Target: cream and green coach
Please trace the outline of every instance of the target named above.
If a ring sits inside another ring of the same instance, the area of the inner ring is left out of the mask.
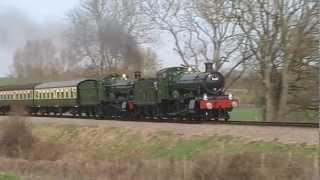
[[[98,91],[98,81],[93,79],[81,79],[79,80],[65,81],[57,82],[53,82],[43,83],[35,86],[34,91],[34,101],[33,112],[43,114],[58,114],[69,113],[73,115],[81,115],[83,112],[87,115],[95,115],[95,110],[96,106],[99,102]]]
[[[18,85],[4,86],[0,87],[0,113],[2,114],[6,114],[10,112],[22,113],[25,112],[30,112],[34,104],[34,98],[33,100],[34,92],[34,88],[39,84],[27,84],[25,85]]]

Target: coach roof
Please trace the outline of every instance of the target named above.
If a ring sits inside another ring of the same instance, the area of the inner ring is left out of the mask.
[[[93,79],[79,79],[77,80],[65,81],[53,82],[49,82],[40,84],[35,87],[35,89],[45,89],[52,88],[69,87],[76,87],[80,84],[86,81],[97,81]]]
[[[39,83],[31,83],[33,84],[28,84],[14,85],[0,86],[0,91],[9,91],[24,90],[31,90],[35,88],[35,86],[39,85]]]

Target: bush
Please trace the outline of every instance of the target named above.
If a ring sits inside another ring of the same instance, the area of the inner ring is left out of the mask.
[[[0,126],[1,130],[0,143],[0,152],[5,155],[11,157],[20,157],[25,154],[25,153],[30,151],[34,142],[34,138],[32,134],[31,124],[24,119],[19,117],[12,117],[7,120],[1,122]]]
[[[54,161],[58,159],[62,154],[63,150],[62,146],[51,142],[47,142],[41,141],[32,134],[32,130],[31,123],[20,117],[10,117],[9,119],[0,123],[0,153],[5,156],[13,158],[22,158],[32,160],[43,160]]]

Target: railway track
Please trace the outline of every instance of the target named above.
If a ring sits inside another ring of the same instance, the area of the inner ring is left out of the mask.
[[[199,120],[187,120],[171,119],[167,118],[155,119],[151,118],[137,119],[134,120],[130,119],[121,119],[117,117],[107,118],[109,119],[103,119],[90,116],[91,117],[85,116],[80,116],[82,117],[77,116],[75,117],[71,115],[54,116],[50,115],[32,116],[27,116],[27,115],[24,117],[39,117],[54,118],[58,118],[79,119],[83,119],[104,120],[114,120],[123,121],[144,122],[165,123],[172,123],[193,124],[201,124],[216,125],[221,124],[236,125],[257,126],[268,126],[289,127],[293,127],[314,128],[319,128],[319,123],[312,123],[290,122],[277,122],[255,121],[221,121],[205,120],[207,121]],[[0,115],[3,116],[5,115]]]

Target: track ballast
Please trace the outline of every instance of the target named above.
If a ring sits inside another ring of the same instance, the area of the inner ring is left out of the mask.
[[[99,118],[91,116],[77,116],[67,115],[57,116],[49,115],[31,116],[27,116],[27,115],[23,117],[38,117],[57,118],[61,118],[80,119],[84,119],[105,120],[112,120],[125,121],[140,122],[144,122],[165,123],[172,123],[193,124],[200,124],[217,125],[221,124],[236,125],[257,126],[269,126],[288,127],[292,127],[313,128],[319,128],[319,123],[312,123],[292,122],[288,122],[280,121],[276,122],[264,121],[225,121],[203,120],[184,120],[172,118],[162,118],[157,119],[151,118],[137,119],[131,120],[133,119],[121,119],[118,117],[108,117],[107,119],[103,118]]]

